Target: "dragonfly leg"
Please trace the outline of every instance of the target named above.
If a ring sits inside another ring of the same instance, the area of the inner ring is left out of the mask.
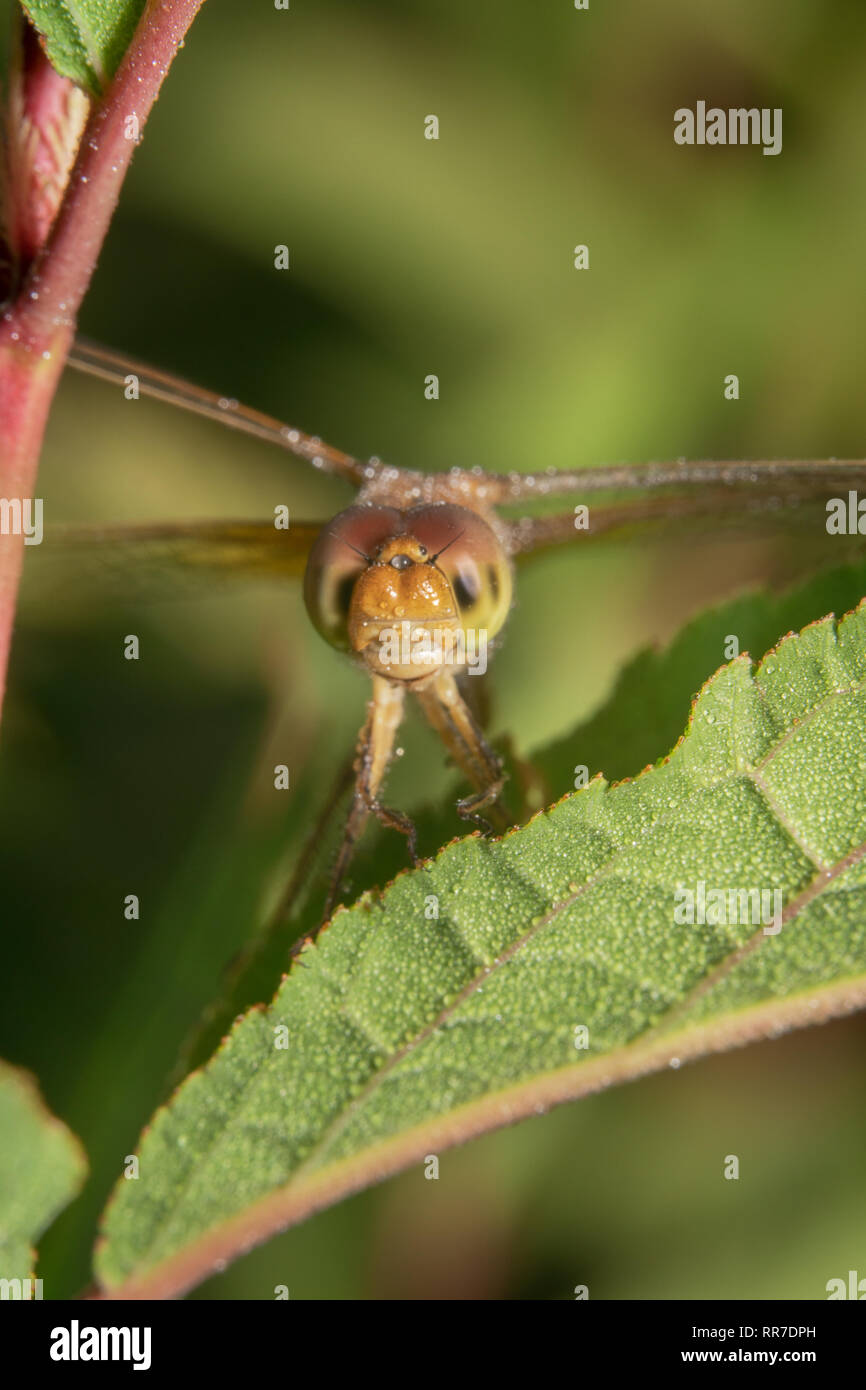
[[[384,806],[378,798],[393,753],[394,741],[404,711],[404,689],[378,676],[373,676],[373,696],[368,705],[367,717],[359,738],[354,766],[355,778],[353,798],[331,879],[325,911],[325,920],[331,915],[339,896],[343,879],[370,814],[374,814],[383,825],[398,830],[406,836],[411,859],[416,862],[416,831],[413,822],[402,813]]]
[[[356,768],[357,773],[355,795],[367,813],[373,814],[386,827],[398,830],[406,836],[411,860],[417,862],[417,833],[413,822],[403,813],[383,805],[377,796],[393,753],[393,742],[402,717],[404,701],[404,689],[374,677],[374,695],[368,719],[359,747]]]
[[[457,802],[458,815],[480,826],[485,831],[506,829],[512,821],[499,799],[505,782],[502,762],[489,745],[459,689],[453,673],[443,669],[428,688],[415,692],[425,715],[442,740],[452,757],[475,788],[473,794]],[[488,815],[483,818],[479,813],[486,808]]]
[[[497,780],[484,790],[458,800],[456,809],[461,818],[473,822],[486,834],[505,828],[510,824],[510,818],[504,813],[500,815],[502,808],[498,806],[498,799],[504,787],[505,779],[503,774]],[[478,812],[489,808],[499,824],[494,824],[493,819],[483,816]]]

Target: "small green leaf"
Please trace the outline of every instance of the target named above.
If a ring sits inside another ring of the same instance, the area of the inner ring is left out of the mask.
[[[145,7],[146,0],[22,0],[23,7],[43,39],[47,54],[56,71],[72,80],[94,96],[100,95],[118,68]]]
[[[97,1271],[106,1288],[162,1297],[190,1286],[221,1263],[320,1207],[457,1142],[587,1092],[682,1060],[852,1010],[866,1003],[866,603],[837,625],[830,617],[781,642],[754,671],[747,657],[730,662],[707,683],[694,704],[688,731],[665,763],[612,789],[600,778],[496,843],[471,836],[338,916],[294,966],[271,1007],[247,1013],[206,1068],[190,1077],[143,1138],[139,1181],[121,1182],[106,1215]],[[741,904],[720,914],[711,891],[769,894],[756,918]],[[695,895],[699,920],[689,925],[676,916],[683,889]]]
[[[32,1076],[0,1062],[0,1279],[24,1281],[32,1276],[36,1258],[33,1243],[82,1186],[87,1169],[86,1157],[78,1141],[64,1125],[47,1111]]]

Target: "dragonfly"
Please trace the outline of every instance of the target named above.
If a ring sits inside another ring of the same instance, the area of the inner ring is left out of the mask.
[[[353,761],[351,800],[331,874],[322,922],[332,915],[358,842],[371,818],[405,836],[409,858],[417,863],[417,834],[411,818],[383,800],[407,699],[413,696],[469,787],[456,806],[460,816],[486,834],[505,830],[512,822],[503,797],[506,774],[467,697],[468,684],[501,640],[514,597],[518,563],[549,548],[676,522],[800,521],[824,527],[829,499],[866,497],[866,460],[684,461],[499,473],[472,467],[427,474],[372,458],[358,459],[262,412],[92,342],[76,339],[68,365],[123,388],[134,377],[139,392],[276,446],[317,470],[344,480],[357,489],[353,504],[325,521],[219,520],[94,529],[89,542],[123,542],[134,562],[136,549],[182,570],[302,580],[306,610],[321,638],[365,670],[372,686]],[[572,499],[566,510],[546,510],[552,499]]]

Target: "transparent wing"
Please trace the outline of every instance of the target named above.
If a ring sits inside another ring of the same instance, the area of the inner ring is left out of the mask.
[[[629,495],[595,500],[592,486],[582,496],[582,501],[567,512],[506,520],[509,549],[519,558],[535,551],[579,540],[636,534],[667,525],[684,524],[693,529],[712,527],[804,530],[834,540],[858,535],[857,496],[866,498],[866,462],[806,461],[794,463],[683,465],[681,473],[665,472],[663,482],[656,478]],[[624,470],[592,470],[592,479],[620,477]],[[827,524],[844,514],[847,528],[832,532]],[[637,476],[646,470],[628,470]]]
[[[358,486],[375,472],[377,461],[362,462],[297,429],[228,397],[222,396],[87,340],[79,338],[75,341],[67,359],[68,366],[123,387],[133,375],[142,394],[165,401],[189,412],[204,416],[230,428],[273,444],[303,459],[322,471],[340,476]]]
[[[47,600],[88,596],[157,598],[197,596],[213,590],[222,581],[296,579],[303,575],[307,555],[322,523],[292,522],[288,530],[278,530],[271,521],[206,521],[144,525],[47,527],[42,545],[28,549],[25,564],[25,602],[43,603]]]
[[[741,496],[759,493],[765,496],[815,496],[827,488],[862,487],[866,481],[866,460],[824,460],[680,461],[634,465],[608,465],[576,470],[545,470],[535,473],[487,474],[488,495],[499,505],[570,494],[585,496],[601,492],[632,494],[658,493],[679,494],[705,489],[716,492],[719,497],[739,492]]]

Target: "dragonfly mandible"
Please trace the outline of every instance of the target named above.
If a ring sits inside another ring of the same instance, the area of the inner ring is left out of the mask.
[[[382,796],[408,694],[413,696],[472,790],[457,803],[458,814],[485,830],[504,830],[511,822],[502,799],[504,770],[465,697],[465,678],[476,654],[499,642],[512,602],[515,562],[547,548],[666,522],[797,518],[824,526],[814,507],[834,495],[866,490],[866,460],[686,461],[500,474],[475,467],[428,474],[371,459],[360,460],[254,409],[85,340],[77,340],[68,361],[74,368],[121,386],[134,376],[140,392],[280,447],[319,470],[347,481],[358,490],[353,505],[325,522],[294,522],[285,530],[268,521],[218,521],[97,529],[92,538],[162,547],[168,560],[191,569],[303,578],[307,612],[323,638],[365,668],[373,685],[356,751],[352,800],[330,881],[324,919],[332,913],[356,845],[371,816],[405,835],[412,860],[417,852],[415,827],[407,815],[386,805]],[[564,511],[526,515],[525,510],[565,496],[581,499]]]

